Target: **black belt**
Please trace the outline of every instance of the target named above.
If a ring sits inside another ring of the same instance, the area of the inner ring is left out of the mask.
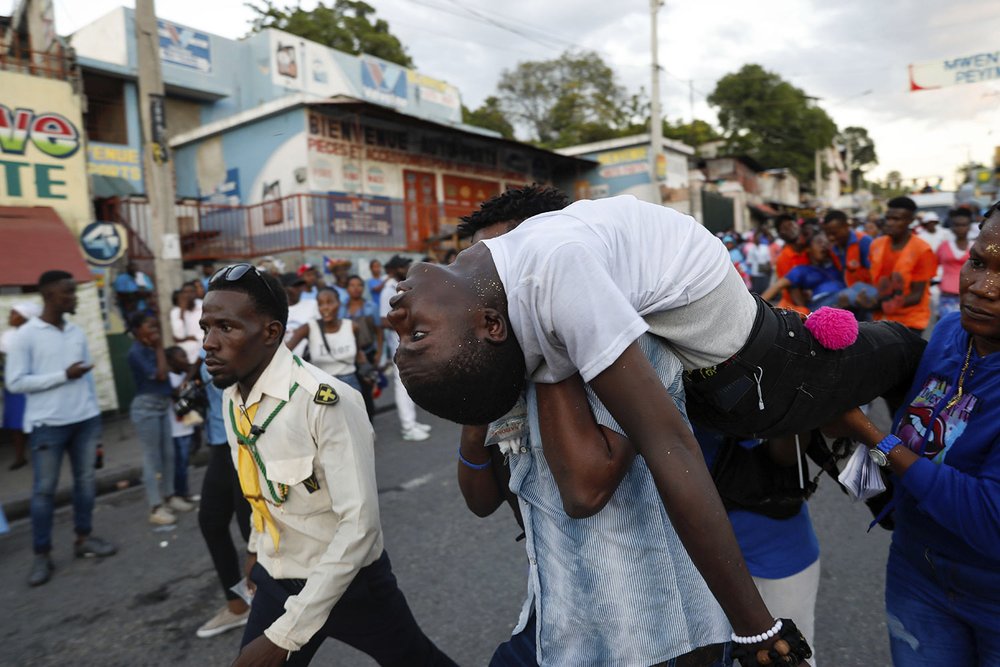
[[[715,366],[685,372],[685,377],[689,384],[699,393],[711,393],[718,389],[726,387],[739,378],[749,375],[754,376],[760,361],[773,346],[779,330],[779,315],[769,304],[754,294],[758,306],[754,324],[744,346],[734,355],[727,360]]]

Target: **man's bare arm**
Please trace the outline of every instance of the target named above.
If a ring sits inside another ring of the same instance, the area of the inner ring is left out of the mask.
[[[565,511],[571,518],[584,518],[596,514],[607,504],[634,460],[635,450],[625,437],[598,424],[591,410],[582,379],[577,373],[556,384],[536,384],[536,388],[543,453],[559,489]]]
[[[744,637],[766,632],[773,624],[774,618],[767,610],[748,571],[727,516],[693,434],[637,344],[633,342],[615,362],[591,381],[591,387],[624,430],[640,455],[644,457],[673,525],[692,560],[723,609],[736,633]]]

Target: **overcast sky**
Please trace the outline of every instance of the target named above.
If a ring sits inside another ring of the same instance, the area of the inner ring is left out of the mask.
[[[841,127],[863,125],[874,136],[880,164],[872,173],[876,177],[896,169],[908,178],[933,179],[941,175],[951,187],[955,168],[969,158],[991,164],[994,147],[1000,145],[1000,80],[932,91],[908,92],[907,64],[1000,50],[1000,2],[993,0],[840,0],[836,3],[811,0],[667,0],[659,19],[660,60],[665,72],[661,80],[664,111],[670,119],[697,117],[716,122],[715,113],[704,100],[720,77],[750,62],[759,63],[813,95]],[[567,48],[593,49],[604,57],[630,92],[650,85],[649,3],[645,0],[504,0],[367,0],[403,42],[421,72],[457,85],[467,106],[473,108],[495,90],[500,73],[522,61],[554,58]],[[252,12],[239,0],[156,0],[157,14],[163,18],[232,39],[245,35]],[[120,5],[134,6],[134,2],[115,0],[54,0],[58,33],[67,34]],[[15,0],[0,0],[0,13],[8,13]],[[315,6],[315,0],[302,0],[303,8]]]

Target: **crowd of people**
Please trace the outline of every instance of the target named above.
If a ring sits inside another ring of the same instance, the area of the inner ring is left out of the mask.
[[[470,511],[485,517],[507,503],[526,537],[529,591],[511,638],[496,648],[490,665],[581,664],[745,666],[817,664],[813,651],[821,553],[807,507],[818,478],[808,475],[808,459],[833,476],[855,442],[892,484],[873,513],[894,531],[887,567],[886,610],[894,665],[1000,665],[1000,420],[994,421],[992,400],[1000,381],[1000,210],[953,209],[943,225],[904,196],[887,201],[884,218],[858,221],[835,209],[807,221],[783,214],[743,239],[732,230],[716,238],[690,217],[627,197],[571,203],[553,188],[532,186],[497,195],[462,222],[474,245],[439,264],[396,257],[371,263],[367,282],[344,260],[309,265],[289,273],[277,260],[205,268],[176,293],[168,319],[175,346],[164,346],[151,281],[131,264],[114,285],[134,342],[127,356],[137,393],[129,409],[141,448],[150,524],[172,526],[180,513],[195,511],[226,602],[197,632],[203,638],[244,627],[237,665],[307,665],[326,637],[342,640],[387,665],[454,665],[421,630],[396,582],[382,539],[374,464],[373,398],[392,375],[401,438],[416,442],[430,438],[430,427],[417,422],[416,406],[463,425],[456,461],[459,487]],[[75,281],[64,271],[48,271],[39,279],[42,312],[18,304],[10,316],[17,333],[4,338],[5,392],[25,395],[21,427],[28,433],[35,477],[31,510],[34,552],[28,583],[41,586],[51,577],[53,496],[64,451],[73,465],[75,552],[78,557],[112,557],[116,546],[92,533],[94,451],[100,427],[86,338],[65,316],[75,311]],[[199,495],[188,484],[189,457],[202,440],[210,458]],[[890,433],[878,430],[862,408],[880,396],[896,414]],[[823,326],[850,330],[850,339],[834,344]],[[234,516],[247,547],[234,544],[229,528]]]

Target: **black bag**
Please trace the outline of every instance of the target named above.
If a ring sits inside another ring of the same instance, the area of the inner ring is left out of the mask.
[[[767,442],[748,450],[732,438],[726,438],[718,453],[712,472],[712,476],[724,505],[727,510],[737,509],[750,511],[776,519],[790,519],[800,512],[802,503],[816,489],[816,483],[808,478],[808,470],[804,454],[802,458],[803,473],[806,483],[805,488],[800,488],[799,472],[796,466],[781,466],[774,462],[768,452]]]

